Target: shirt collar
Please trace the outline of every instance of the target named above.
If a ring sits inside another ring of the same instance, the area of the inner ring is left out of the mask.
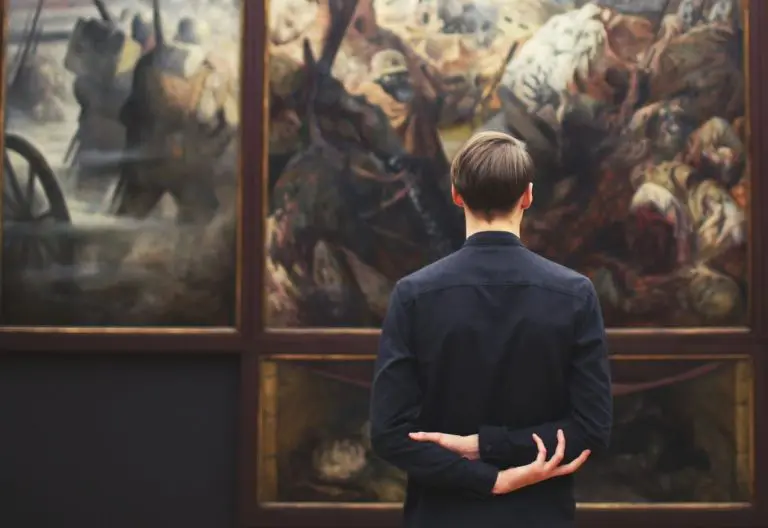
[[[464,244],[466,246],[521,246],[523,245],[519,237],[510,232],[504,231],[482,231],[474,234],[467,238]]]

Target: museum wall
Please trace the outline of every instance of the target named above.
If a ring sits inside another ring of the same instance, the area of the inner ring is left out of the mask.
[[[166,528],[170,527],[221,528],[236,526],[236,461],[239,371],[238,358],[217,356],[157,356],[73,355],[0,355],[0,522],[0,526],[11,528],[59,528],[65,526],[84,528]]]

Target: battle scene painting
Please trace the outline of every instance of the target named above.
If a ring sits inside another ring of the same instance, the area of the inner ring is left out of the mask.
[[[576,497],[580,503],[730,503],[750,501],[752,490],[752,374],[749,362],[658,361],[646,362],[613,361],[615,409],[610,451],[593,455],[576,475]],[[259,441],[259,500],[263,502],[399,503],[404,498],[405,475],[376,457],[371,450],[367,417],[372,361],[266,361],[262,364],[260,405],[262,413]]]
[[[449,165],[458,148],[477,130],[506,131],[525,141],[535,163],[534,205],[523,222],[522,239],[528,248],[589,276],[599,293],[608,327],[713,327],[746,325],[748,304],[747,249],[750,183],[747,171],[744,24],[739,0],[270,0],[268,49],[270,113],[266,258],[268,325],[274,328],[375,328],[380,325],[392,286],[401,277],[459,248],[464,240],[462,212],[450,202]]]
[[[0,325],[100,327],[234,327],[236,307],[241,22],[239,0],[11,0],[6,3],[7,29],[5,57],[3,198],[2,203],[2,295]]]

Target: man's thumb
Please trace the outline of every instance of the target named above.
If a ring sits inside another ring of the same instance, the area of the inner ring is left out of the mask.
[[[428,440],[428,436],[427,433],[423,432],[411,432],[413,433],[409,433],[409,435],[412,440],[419,441],[423,441]]]

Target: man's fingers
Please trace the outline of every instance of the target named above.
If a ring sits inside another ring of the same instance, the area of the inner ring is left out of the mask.
[[[566,444],[565,436],[562,430],[557,430],[557,444],[555,452],[551,459],[547,462],[544,467],[544,471],[548,473],[553,471],[559,466],[562,461],[564,457]]]
[[[589,450],[584,450],[578,457],[569,463],[559,467],[554,470],[553,476],[562,476],[574,473],[584,464],[589,457],[591,453]]]
[[[545,445],[539,436],[533,433],[533,439],[536,444],[538,449],[537,456],[534,463],[543,464],[546,460],[547,451]]]
[[[414,433],[409,433],[409,437],[413,440],[423,442],[429,442],[440,443],[442,439],[442,433],[428,432],[412,432]]]

